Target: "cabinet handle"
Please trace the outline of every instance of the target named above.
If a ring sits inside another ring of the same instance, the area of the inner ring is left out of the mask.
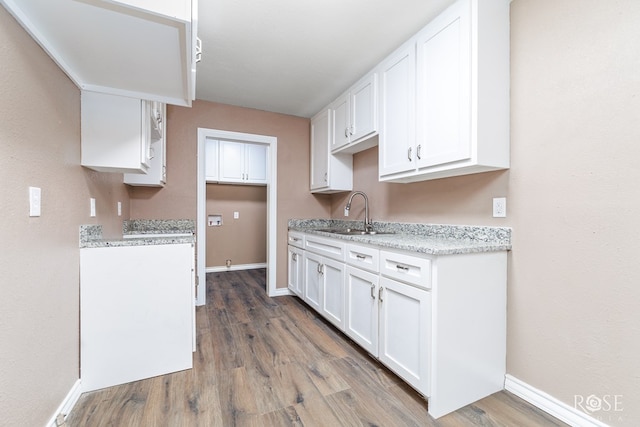
[[[382,287],[380,287],[378,293],[379,302],[382,303],[383,301],[383,292],[384,288]]]
[[[422,159],[421,158],[421,145],[420,143],[417,147],[416,155],[418,160]]]
[[[324,182],[327,183],[328,181],[328,174],[326,171],[324,174]]]
[[[400,265],[396,265],[396,267],[398,270],[405,271],[409,271],[409,267],[404,266]]]
[[[375,300],[375,285],[373,284],[371,284],[371,289],[370,287],[371,293],[371,298]]]
[[[355,125],[351,127],[350,131],[350,135],[354,135],[356,133],[356,129]]]
[[[293,261],[297,261],[297,255],[296,253],[292,253],[292,259]]]
[[[344,134],[345,138],[348,138],[349,136],[349,129],[347,128],[345,128]]]
[[[412,161],[412,147],[409,147],[408,150],[408,160],[411,161]]]
[[[356,257],[357,259],[363,261],[361,260],[365,260],[366,257],[362,255],[358,254],[356,254]]]

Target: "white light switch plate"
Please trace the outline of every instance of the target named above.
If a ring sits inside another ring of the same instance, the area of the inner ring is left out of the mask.
[[[37,187],[29,187],[29,217],[39,217],[41,214],[41,188]]]
[[[239,219],[239,212],[235,211],[233,214],[233,218],[235,219]]]
[[[90,198],[90,217],[95,217],[96,215],[96,202],[95,198]]]

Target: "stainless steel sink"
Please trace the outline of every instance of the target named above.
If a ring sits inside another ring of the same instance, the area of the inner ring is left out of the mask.
[[[318,231],[328,232],[328,233],[344,235],[374,235],[395,234],[392,232],[387,232],[372,230],[368,231],[362,230],[352,229],[346,228],[348,229],[319,229]]]

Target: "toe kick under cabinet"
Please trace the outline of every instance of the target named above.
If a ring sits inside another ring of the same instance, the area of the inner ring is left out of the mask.
[[[291,231],[289,241],[290,257],[306,260],[303,264],[288,271],[295,276],[291,290],[358,344],[428,399],[428,412],[437,418],[503,389],[506,365],[506,289],[507,251],[430,255],[405,251]]]

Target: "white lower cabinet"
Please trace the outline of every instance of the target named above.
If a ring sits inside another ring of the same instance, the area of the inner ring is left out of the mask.
[[[343,263],[329,258],[323,257],[314,253],[304,252],[304,299],[308,304],[322,315],[328,320],[342,330],[344,327],[344,272],[345,268]]]
[[[311,307],[331,322],[370,354],[378,359],[429,400],[428,411],[435,419],[503,389],[506,369],[506,295],[507,251],[468,253],[435,256],[354,243],[345,244],[343,240],[290,231],[289,244],[301,245],[304,261],[303,298]],[[289,268],[290,275],[296,276],[296,268]],[[289,283],[298,279],[290,277]]]
[[[348,265],[346,268],[345,290],[346,302],[345,325],[345,333],[364,349],[374,357],[378,357],[378,286],[379,278],[378,274],[371,273]]]
[[[428,368],[429,364],[429,351],[431,320],[431,295],[428,291],[383,277],[380,279],[379,298],[379,359],[388,367],[407,382],[426,396],[430,395]]]
[[[299,297],[303,297],[303,284],[304,280],[303,273],[303,250],[294,246],[290,245],[288,247],[288,288]]]

